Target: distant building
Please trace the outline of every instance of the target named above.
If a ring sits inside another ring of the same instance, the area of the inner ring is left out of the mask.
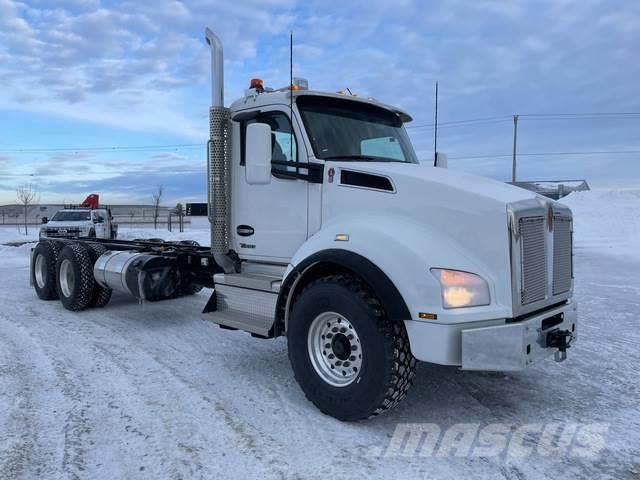
[[[143,223],[152,222],[154,209],[153,205],[109,205],[116,220],[121,223],[127,223],[132,221],[136,223]],[[57,211],[65,208],[65,204],[37,204],[29,207],[27,215],[28,223],[33,224],[37,224],[41,223],[43,217],[50,219]],[[24,222],[24,206],[18,204],[0,205],[0,224],[14,224]],[[159,209],[159,219],[164,222],[174,207],[161,206]]]

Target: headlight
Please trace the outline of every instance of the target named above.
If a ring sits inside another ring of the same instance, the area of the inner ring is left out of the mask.
[[[487,282],[481,277],[475,274],[461,271],[444,269],[432,268],[431,271],[441,285],[443,307],[446,309],[486,305],[490,305],[490,296]]]

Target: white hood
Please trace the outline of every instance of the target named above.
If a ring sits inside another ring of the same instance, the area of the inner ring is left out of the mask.
[[[507,209],[508,204],[537,197],[532,192],[494,180],[426,165],[412,164],[361,162],[327,162],[325,169],[334,168],[334,182],[323,184],[322,226],[329,229],[332,223],[342,225],[346,232],[351,225],[358,223],[385,231],[404,242],[404,249],[413,251],[417,262],[434,267],[451,268],[479,273],[495,280],[498,300],[505,305],[510,303],[509,231]],[[361,186],[341,185],[341,169],[384,176],[390,180],[394,191],[382,191]],[[394,257],[402,254],[389,245],[387,255]]]
[[[372,173],[377,173],[388,176],[402,184],[408,180],[418,180],[430,190],[439,192],[444,189],[451,191],[463,192],[467,194],[493,200],[504,204],[536,197],[536,194],[524,189],[502,182],[485,177],[447,169],[437,168],[427,164],[353,162],[340,164],[344,168],[358,165],[358,169],[362,169]]]

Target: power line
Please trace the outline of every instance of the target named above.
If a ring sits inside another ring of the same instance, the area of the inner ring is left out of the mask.
[[[205,144],[196,143],[198,144],[179,144],[157,145],[127,146],[108,146],[86,147],[79,147],[25,148],[17,148],[0,150],[4,153],[45,153],[68,152],[108,152],[112,151],[121,152],[155,151],[170,150],[177,150],[199,148],[204,148]]]
[[[640,116],[640,112],[585,112],[583,113],[531,113],[519,114],[519,116],[524,117],[567,117],[580,116],[599,117],[622,116]]]
[[[511,118],[511,116],[498,116],[494,117],[490,117],[471,119],[460,120],[456,121],[442,122],[438,122],[438,128],[444,126],[448,126],[463,125],[471,123],[482,123],[491,121],[502,120],[506,120]],[[429,123],[431,124],[410,125],[406,127],[407,129],[422,128],[435,127],[435,123]]]
[[[600,119],[604,120],[623,119],[634,119],[640,116],[640,112],[598,112],[596,113],[590,112],[584,113],[533,113],[519,114],[519,117],[526,117],[532,120],[558,120],[565,119],[569,120],[578,119]],[[503,116],[486,117],[438,123],[438,128],[472,125],[482,125],[492,123],[498,123],[511,120],[513,115],[501,115]],[[429,124],[411,125],[406,127],[407,129],[436,127],[434,123]]]
[[[530,116],[525,118],[529,121],[549,121],[547,120],[555,121],[578,120],[596,120],[601,121],[624,120],[632,120],[636,121],[640,119],[640,117],[636,116],[558,116],[556,117]]]
[[[611,155],[640,154],[640,150],[625,150],[621,151],[588,151],[566,152],[544,152],[518,153],[518,156],[569,156],[592,155],[606,154]],[[459,157],[449,157],[453,160],[481,159],[490,158],[496,158],[511,157],[513,154],[496,154],[492,155],[463,156]]]

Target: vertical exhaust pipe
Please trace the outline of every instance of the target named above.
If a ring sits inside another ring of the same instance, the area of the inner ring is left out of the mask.
[[[211,227],[211,250],[217,263],[228,273],[235,271],[235,263],[229,258],[230,190],[230,168],[231,146],[230,123],[230,110],[224,106],[223,48],[219,38],[207,27],[205,33],[205,38],[211,50],[211,90],[212,96],[209,117],[210,137],[207,145],[208,197],[208,216]]]
[[[211,71],[212,75],[211,92],[211,107],[224,107],[224,88],[223,55],[223,49],[222,44],[218,37],[207,27],[205,30],[205,39],[211,50]]]

